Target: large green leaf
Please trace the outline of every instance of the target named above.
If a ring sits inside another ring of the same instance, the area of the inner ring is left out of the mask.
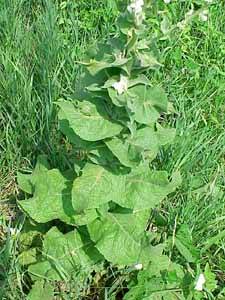
[[[163,171],[151,171],[148,166],[144,166],[132,170],[132,172],[126,176],[125,189],[125,196],[121,198],[116,202],[122,206],[133,209],[137,211],[150,208],[154,208],[155,206],[159,205],[162,200],[170,193],[174,191],[181,182],[181,178],[179,173],[174,173],[171,181],[168,180],[168,176],[167,172]]]
[[[85,65],[88,70],[92,76],[96,75],[96,74],[105,69],[114,68],[119,68],[123,70],[128,73],[127,63],[128,65],[129,63],[130,58],[123,57],[120,55],[120,51],[118,51],[114,49],[109,49],[112,47],[109,45],[102,45],[104,44],[97,46],[97,51],[93,49],[91,54],[89,51],[89,57],[90,57],[89,61],[85,62],[81,62],[81,64]],[[113,55],[112,51],[114,50],[116,51]],[[115,43],[114,41],[114,45],[115,47]]]
[[[105,168],[97,165],[89,164],[83,169],[83,174],[78,178],[74,181],[72,192],[72,199],[73,207],[76,212],[81,212],[86,209],[95,208],[102,206],[101,205],[110,201],[115,201],[119,199],[124,193],[125,184],[124,183],[125,177],[120,175],[116,175],[111,172]]]
[[[35,189],[34,193],[33,198],[27,200],[19,201],[19,205],[23,210],[27,214],[34,220],[37,222],[42,223],[48,222],[55,219],[59,219],[67,223],[72,224],[75,222],[73,217],[74,213],[71,201],[71,183],[67,181],[57,169],[46,171],[45,176],[39,176],[35,184]]]
[[[29,270],[31,274],[36,277],[44,277],[53,280],[66,280],[71,278],[73,274],[79,274],[80,272],[84,273],[90,271],[97,262],[103,258],[94,247],[92,240],[83,239],[77,230],[70,232],[66,234],[62,234],[55,226],[46,234],[43,244],[42,257],[43,257],[41,261],[36,263],[37,264],[30,265]]]
[[[57,103],[64,114],[60,113],[60,115],[66,119],[69,123],[69,127],[72,128],[75,133],[82,139],[88,141],[96,141],[100,140],[117,135],[124,128],[120,124],[116,123],[112,120],[111,120],[104,107],[103,103],[83,101],[76,109],[72,102],[62,101]]]
[[[136,263],[140,263],[144,264],[151,259],[151,248],[150,244],[146,243],[146,239],[145,230],[150,212],[148,210],[133,214],[107,213],[103,215],[98,219],[88,225],[88,229],[90,234],[91,239],[94,241],[97,248],[104,256],[107,260],[115,264],[126,265],[132,265]]]
[[[167,112],[168,106],[167,97],[163,89],[159,87],[153,87],[149,88],[148,86],[144,85],[136,85],[129,90],[130,97],[128,102],[128,106],[131,111],[134,115],[135,120],[140,123],[145,124],[152,124],[156,122],[159,117],[161,112]]]
[[[116,137],[105,141],[107,146],[123,165],[131,168],[136,167],[142,162],[148,161],[149,162],[153,160],[156,156],[159,150],[160,146],[168,144],[172,142],[175,136],[176,131],[174,129],[164,128],[158,124],[157,131],[150,127],[145,127],[140,129],[136,131],[134,135],[126,135],[124,139]]]

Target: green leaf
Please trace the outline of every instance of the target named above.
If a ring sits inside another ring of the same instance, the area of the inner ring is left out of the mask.
[[[150,273],[149,269],[139,272],[138,277],[138,282],[130,288],[129,292],[125,295],[124,300],[137,300],[141,299],[146,300],[175,300],[179,299],[183,300],[185,299],[181,290],[179,287],[179,282],[175,282],[177,283],[172,285],[167,282],[165,282],[161,276],[157,277],[152,277],[151,272]],[[165,271],[163,268],[160,270]]]
[[[66,280],[70,279],[72,275],[80,272],[88,274],[93,267],[102,257],[97,251],[94,247],[92,241],[86,239],[83,243],[82,237],[77,230],[72,231],[66,234],[62,234],[56,227],[53,227],[46,235],[44,239],[42,253],[43,256],[42,261],[35,263],[37,264],[30,265],[29,271],[33,276],[38,277],[43,277],[47,278],[51,280]],[[86,253],[92,253],[92,256],[91,256]]]
[[[83,101],[79,106],[79,108],[74,107],[73,103],[67,101],[62,101],[57,103],[62,111],[63,111],[63,115],[69,123],[69,127],[72,128],[75,133],[82,139],[88,141],[96,141],[104,139],[110,137],[114,136],[120,133],[123,128],[120,124],[116,123],[112,120],[111,120],[104,107],[103,103]]]
[[[114,68],[119,68],[123,70],[127,73],[129,73],[126,64],[128,64],[129,60],[128,58],[118,56],[110,55],[104,55],[104,58],[101,60],[92,59],[88,62],[85,62],[81,64],[85,65],[92,76],[96,75],[96,74],[105,69]]]
[[[135,65],[134,64],[134,69],[142,70],[149,69],[157,69],[162,66],[150,51],[146,49],[147,50],[141,51],[139,51],[137,55],[137,59]]]
[[[72,201],[75,212],[81,212],[86,209],[97,208],[101,206],[101,205],[110,201],[115,201],[123,195],[125,186],[124,183],[125,177],[118,175],[116,175],[104,168],[98,165],[88,164],[83,170],[83,174],[78,178],[74,181],[72,192]]]
[[[103,215],[98,219],[88,225],[88,230],[90,234],[91,239],[94,241],[97,248],[104,256],[107,260],[115,264],[126,265],[132,265],[136,263],[144,263],[151,259],[151,250],[150,245],[146,246],[144,243],[146,236],[144,232],[149,216],[149,211],[146,210],[139,213],[133,214],[123,214],[107,213]]]
[[[179,173],[174,173],[171,181],[168,180],[168,176],[167,172],[163,171],[151,171],[147,166],[143,166],[135,169],[129,174],[126,177],[126,188],[125,186],[126,193],[125,197],[120,199],[117,203],[125,207],[134,209],[136,211],[152,208],[160,204],[160,203],[167,195],[175,190],[179,186],[181,182],[181,178]]]
[[[118,92],[113,88],[113,84],[120,81],[120,78],[118,77],[113,77],[111,78],[107,81],[106,82],[102,88],[104,89],[107,88],[108,90],[109,95],[113,103],[114,104],[119,107],[126,106],[128,102],[130,97],[134,97],[136,96],[132,94],[132,87],[136,86],[137,85],[144,85],[149,86],[150,84],[150,82],[148,78],[142,74],[134,78],[129,78],[127,77],[128,82],[127,87],[129,89],[122,94],[118,94]]]
[[[36,165],[34,170],[32,174],[25,174],[18,172],[17,177],[17,182],[19,186],[20,189],[29,194],[33,194],[34,190],[34,186],[36,181],[38,180],[39,176],[44,176],[44,175],[48,170],[49,169],[49,165],[47,159],[45,155],[41,155],[39,156],[38,156]]]
[[[159,124],[157,122],[157,132],[156,132],[158,139],[160,145],[163,146],[168,144],[172,144],[173,140],[174,141],[176,134],[176,129],[172,128],[164,128]]]
[[[105,144],[101,144],[94,149],[89,152],[89,157],[88,155],[89,160],[93,162],[94,164],[98,164],[102,166],[110,166],[112,169],[114,165],[118,164],[116,159],[115,157],[106,146]]]
[[[183,224],[178,231],[176,235],[175,241],[175,245],[181,254],[187,261],[188,262],[196,262],[199,260],[200,252],[193,244],[191,233],[188,226],[185,224]]]
[[[26,193],[31,194],[33,193],[33,187],[31,179],[31,174],[25,174],[18,172],[17,175],[17,182],[19,186],[20,189]]]
[[[71,183],[67,181],[57,169],[46,171],[45,176],[39,176],[36,181],[35,186],[35,190],[33,198],[27,200],[19,201],[18,203],[20,207],[27,214],[34,220],[39,223],[43,223],[51,221],[57,219],[59,219],[69,224],[74,224],[75,222],[74,217],[73,219],[74,212],[71,201]]]
[[[41,281],[36,281],[32,287],[32,288],[28,295],[27,300],[41,300],[39,299],[48,300],[52,300],[54,297],[54,290],[53,285],[50,284],[50,283],[43,281],[45,280],[39,280]]]
[[[122,164],[128,167],[136,167],[142,162],[146,161],[150,162],[155,158],[159,150],[159,146],[165,145],[171,143],[175,137],[176,131],[173,129],[168,128],[164,128],[158,124],[156,132],[153,128],[147,127],[137,130],[133,136],[129,135],[124,138],[125,139],[115,137],[110,140],[106,140],[105,142],[108,147],[121,163]]]
[[[36,262],[37,250],[36,248],[31,248],[27,250],[22,252],[18,257],[18,260],[20,264],[24,266],[27,265],[31,264]]]
[[[139,163],[139,161],[132,161],[129,156],[129,144],[125,141],[119,138],[115,137],[113,139],[105,141],[105,142],[107,146],[118,159],[120,162],[122,164],[128,167],[136,167]]]
[[[108,90],[109,96],[112,101],[113,104],[119,107],[127,106],[126,105],[129,99],[129,93],[127,92],[122,93],[124,94],[119,95],[117,91],[112,87],[109,87]]]
[[[137,130],[133,137],[129,137],[127,138],[127,142],[129,146],[129,155],[130,159],[135,161],[136,159],[140,161],[140,159],[151,161],[155,158],[159,149],[158,140],[156,133],[154,129],[149,127],[147,127]]]
[[[68,139],[73,145],[74,143],[75,148],[79,149],[83,149],[87,150],[92,149],[96,145],[93,145],[93,142],[89,142],[82,139],[76,134],[72,128],[70,128],[68,120],[66,120],[66,118],[62,110],[61,110],[58,115],[59,119],[59,126],[60,130]]]
[[[168,103],[166,93],[159,87],[152,87],[150,88],[144,85],[137,85],[132,88],[129,91],[130,98],[129,99],[128,106],[131,111],[134,115],[136,121],[142,124],[152,124],[156,122],[162,112],[167,112]]]
[[[217,289],[217,284],[216,275],[212,272],[208,263],[207,263],[205,267],[204,273],[206,281],[205,286],[208,291],[212,292]]]

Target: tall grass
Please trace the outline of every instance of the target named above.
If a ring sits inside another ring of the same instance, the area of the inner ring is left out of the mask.
[[[74,2],[38,0],[34,1],[20,0],[1,0],[0,5],[0,142],[0,198],[5,198],[14,187],[14,173],[19,168],[29,168],[38,153],[42,152],[54,154],[57,135],[54,130],[56,117],[53,104],[58,98],[74,93],[74,83],[78,70],[76,60],[82,56],[83,50],[93,41],[104,32],[108,32],[114,17],[112,4],[94,0]]]

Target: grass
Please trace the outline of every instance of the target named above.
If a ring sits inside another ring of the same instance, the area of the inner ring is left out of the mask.
[[[74,82],[79,71],[74,61],[82,56],[83,51],[89,43],[107,35],[112,30],[115,11],[112,6],[113,1],[104,4],[94,1],[79,1],[79,5],[64,1],[53,4],[49,1],[4,1],[0,2],[0,141],[0,199],[6,200],[17,193],[15,175],[18,168],[31,169],[38,153],[46,153],[51,157],[53,166],[62,160],[58,147],[59,137],[57,130],[57,123],[53,102],[59,98],[70,96],[74,91]],[[159,42],[163,58],[164,68],[152,76],[152,80],[164,86],[178,113],[170,118],[172,124],[176,125],[178,133],[174,145],[161,153],[160,162],[168,170],[179,169],[183,177],[183,183],[179,190],[162,205],[162,212],[167,218],[166,234],[171,236],[180,224],[186,223],[190,227],[195,244],[201,249],[205,249],[201,263],[202,267],[208,262],[217,276],[221,289],[225,284],[225,241],[224,237],[225,223],[224,193],[225,181],[225,123],[224,119],[225,107],[224,101],[225,79],[224,63],[225,58],[224,15],[225,3],[221,1],[210,6],[209,19],[206,23],[195,18],[184,30],[176,30],[166,39]],[[1,275],[0,282],[7,296],[2,295],[3,299],[23,299],[24,293],[22,288],[23,274],[17,263],[17,243],[8,232],[11,216],[7,221],[5,216],[13,214],[9,208],[2,205],[2,214],[0,232],[2,243],[0,265]],[[172,24],[179,22],[191,7],[191,1],[175,1],[166,6],[163,2],[157,1],[155,9],[161,11],[157,18],[149,15],[149,30],[158,30],[162,16],[166,15]]]

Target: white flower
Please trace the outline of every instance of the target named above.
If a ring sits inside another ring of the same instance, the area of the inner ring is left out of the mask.
[[[182,21],[177,23],[177,27],[182,30],[185,28],[186,24],[185,20]]]
[[[142,0],[133,0],[129,6],[127,7],[129,8],[127,8],[130,13],[134,13],[136,15],[141,14],[143,9],[142,7],[144,6],[144,1]]]
[[[208,10],[203,10],[203,11],[199,13],[199,17],[201,21],[206,22],[208,19]]]
[[[206,281],[204,276],[205,275],[201,273],[199,276],[195,286],[195,290],[200,291],[204,290],[203,289],[203,285],[204,285]]]
[[[112,86],[118,93],[120,95],[124,93],[126,90],[127,92],[128,86],[128,78],[125,76],[121,75],[120,77],[120,81],[119,82],[115,82]]]
[[[134,14],[136,21],[137,25],[141,25],[142,22],[145,16],[143,11],[144,1],[145,0],[133,0],[130,5],[129,4],[127,8],[128,10],[131,14]]]
[[[164,3],[169,4],[171,1],[172,0],[164,0]]]
[[[137,270],[142,270],[143,269],[143,265],[140,263],[136,264],[135,263],[134,268]]]
[[[190,9],[186,14],[187,17],[191,17],[194,13],[194,9]]]
[[[10,235],[14,237],[16,237],[20,232],[20,230],[19,229],[10,227],[9,230]]]
[[[212,1],[214,0],[205,0],[205,2],[209,3],[209,4],[214,2]]]

